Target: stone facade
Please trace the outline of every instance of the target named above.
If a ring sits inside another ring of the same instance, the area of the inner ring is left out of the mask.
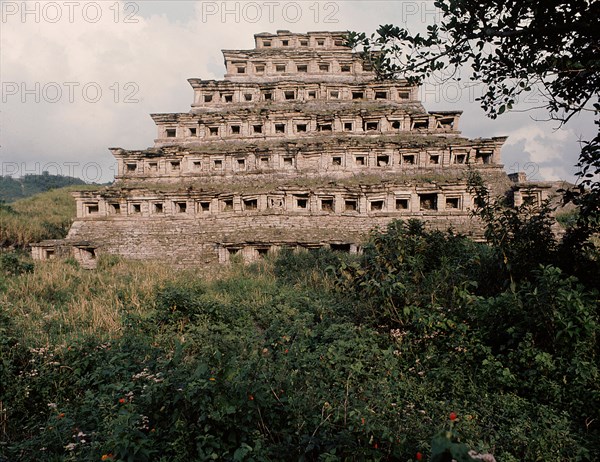
[[[135,259],[157,259],[179,265],[223,263],[239,253],[248,262],[284,247],[303,248],[329,247],[342,251],[357,252],[369,231],[397,218],[420,218],[433,227],[456,230],[478,238],[481,230],[468,213],[473,200],[466,187],[467,169],[477,169],[497,195],[515,188],[517,200],[544,200],[544,187],[527,194],[504,173],[500,158],[504,137],[467,139],[457,130],[461,111],[426,111],[418,98],[418,88],[403,80],[379,81],[359,56],[346,47],[343,32],[312,32],[303,35],[282,31],[256,34],[254,50],[223,50],[226,72],[224,81],[188,79],[195,93],[189,113],[151,114],[158,130],[153,147],[143,150],[110,149],[119,164],[115,184],[102,190],[75,193],[78,215],[65,241],[47,241],[33,247],[34,258],[44,259],[69,252],[87,267],[93,267],[97,254],[108,253]]]

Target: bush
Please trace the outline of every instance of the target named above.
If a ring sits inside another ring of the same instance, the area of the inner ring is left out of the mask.
[[[0,252],[0,274],[4,274],[6,276],[16,276],[27,273],[33,272],[34,266],[33,262],[22,254],[15,252]]]

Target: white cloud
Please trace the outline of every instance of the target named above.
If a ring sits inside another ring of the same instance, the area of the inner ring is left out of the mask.
[[[167,1],[137,2],[77,2],[3,1],[0,27],[2,99],[0,118],[0,174],[36,173],[50,162],[72,167],[73,162],[81,164],[74,174],[83,175],[86,163],[100,164],[103,173],[101,178],[104,182],[112,178],[114,161],[107,148],[114,146],[135,149],[152,145],[157,132],[148,114],[159,112],[188,112],[193,94],[187,78],[221,79],[224,73],[221,49],[252,48],[254,33],[284,29],[301,32],[315,30],[361,30],[370,33],[383,23],[406,24],[411,30],[420,31],[437,18],[430,2],[351,1],[294,2],[286,0],[277,2]],[[523,119],[509,115],[494,122],[486,118],[472,97],[455,100],[448,96],[437,102],[427,103],[428,108],[465,110],[460,128],[467,137],[486,137],[501,134],[511,134],[509,149],[513,149],[522,143],[527,156],[541,162],[550,159],[560,164],[561,149],[573,134],[569,132],[551,136],[536,129],[534,123],[521,129]],[[62,15],[59,21],[52,23],[53,13],[50,5],[59,5]],[[94,23],[96,5],[100,6],[101,17]],[[22,17],[24,4],[31,13]],[[69,17],[69,5],[73,5],[73,17]],[[57,87],[63,92],[57,99],[55,91]],[[16,14],[7,14],[11,8],[17,8]],[[102,94],[97,98],[95,91],[99,88]],[[64,174],[74,172],[65,167]],[[98,179],[89,174],[86,179]]]

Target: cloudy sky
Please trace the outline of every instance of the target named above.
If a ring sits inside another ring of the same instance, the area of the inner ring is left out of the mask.
[[[153,1],[76,1],[58,2],[2,0],[0,24],[0,78],[2,89],[0,112],[0,174],[17,176],[45,171],[80,177],[88,181],[104,182],[113,179],[115,165],[107,147],[141,149],[152,145],[156,132],[150,113],[189,111],[193,93],[187,78],[221,79],[225,73],[220,49],[247,49],[253,47],[253,34],[281,29],[299,32],[326,30],[353,30],[371,33],[381,24],[393,23],[417,32],[439,19],[431,1]],[[558,131],[554,122],[543,122],[545,114],[531,109],[539,103],[533,94],[514,111],[494,120],[488,119],[474,100],[480,90],[448,82],[440,86],[427,86],[421,91],[427,109],[463,109],[460,128],[466,137],[510,136],[502,154],[507,172],[526,171],[530,178],[540,180],[571,179],[579,150],[578,139],[592,136],[593,130],[592,118],[580,117]]]

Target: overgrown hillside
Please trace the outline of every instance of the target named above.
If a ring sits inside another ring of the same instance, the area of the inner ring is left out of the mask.
[[[473,461],[467,449],[494,455],[497,461],[595,461],[600,451],[599,309],[596,256],[585,252],[574,261],[549,232],[544,210],[528,219],[519,212],[490,210],[487,246],[450,233],[427,232],[419,222],[395,223],[373,234],[360,257],[326,251],[281,253],[256,264],[175,272],[158,263],[129,262],[101,255],[97,271],[85,271],[70,259],[31,264],[26,258],[9,252],[0,258],[0,461],[170,461],[390,460]],[[578,280],[573,274],[595,273]]]
[[[70,193],[74,190],[99,188],[98,186],[82,185],[56,189],[25,199],[19,200],[9,205],[0,203],[0,248],[27,248],[29,244],[46,239],[55,239],[65,237],[76,214],[75,202]]]
[[[78,178],[60,175],[52,175],[45,171],[42,175],[34,174],[29,174],[19,178],[14,178],[7,176],[0,176],[0,200],[9,203],[54,189],[77,185],[85,185],[84,181]]]

